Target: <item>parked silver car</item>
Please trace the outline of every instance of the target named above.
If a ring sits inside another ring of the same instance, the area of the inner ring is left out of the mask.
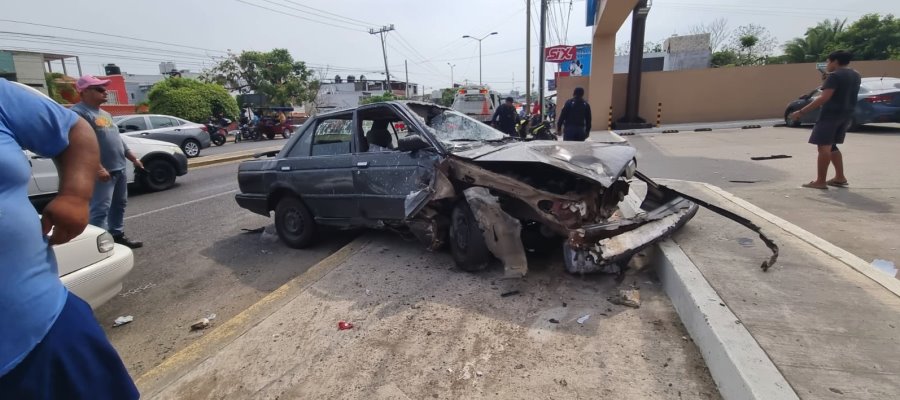
[[[195,123],[167,115],[148,114],[144,115],[129,115],[117,116],[112,119],[118,125],[120,132],[125,135],[168,142],[178,145],[187,157],[197,157],[202,149],[207,148],[211,145],[210,137],[204,125]]]

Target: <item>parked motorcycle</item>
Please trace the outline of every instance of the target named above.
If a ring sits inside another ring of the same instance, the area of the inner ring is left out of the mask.
[[[536,114],[528,118],[521,118],[516,127],[516,132],[518,133],[519,139],[524,141],[533,140],[545,140],[556,141],[558,140],[558,136],[552,132],[552,124],[547,120],[541,121],[540,115]]]
[[[227,131],[226,127],[232,122],[229,120],[224,118],[217,121],[211,118],[205,125],[210,136],[211,142],[217,146],[221,146],[225,144],[227,135]]]
[[[260,136],[256,127],[250,124],[241,124],[238,131],[235,136],[235,144],[244,140],[259,140]]]

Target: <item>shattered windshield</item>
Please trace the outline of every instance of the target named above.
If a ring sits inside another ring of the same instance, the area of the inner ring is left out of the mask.
[[[445,143],[457,144],[464,142],[498,141],[507,138],[507,135],[483,123],[456,111],[435,107],[429,107],[421,105],[409,105],[417,114],[425,120],[427,126],[431,128],[436,138]]]

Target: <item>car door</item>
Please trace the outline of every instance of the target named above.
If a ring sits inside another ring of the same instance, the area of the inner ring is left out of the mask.
[[[29,160],[32,171],[32,182],[29,183],[29,195],[37,195],[55,193],[58,191],[59,180],[58,173],[56,166],[52,159],[40,156],[30,151],[24,151],[25,155]]]
[[[182,141],[183,137],[180,126],[181,124],[177,119],[165,116],[152,115],[148,117],[150,126],[150,129],[144,137],[151,139],[164,141],[180,145]]]
[[[359,216],[358,197],[354,188],[353,175],[353,112],[348,112],[334,115],[319,117],[302,133],[302,137],[290,150],[286,158],[278,160],[275,186],[286,187],[298,193],[316,219],[322,222],[353,219]]]
[[[402,115],[394,105],[381,104],[361,108],[357,111],[358,131],[357,141],[367,145],[357,146],[358,151],[354,154],[354,185],[360,197],[360,213],[363,218],[378,220],[404,220],[427,199],[428,190],[435,175],[435,164],[441,159],[435,151],[421,150],[413,152],[396,150],[399,138],[409,135],[420,135],[418,128]],[[366,134],[376,120],[389,120],[388,129],[391,133],[392,149],[376,148],[370,143],[365,142]],[[406,130],[400,134],[395,127],[401,124],[405,125]]]
[[[121,119],[116,122],[120,132],[121,133],[127,136],[138,137],[146,137],[146,132],[150,129],[145,116],[134,116]]]

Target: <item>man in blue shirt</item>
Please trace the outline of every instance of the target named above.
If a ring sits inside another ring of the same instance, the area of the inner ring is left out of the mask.
[[[88,206],[99,167],[98,144],[89,124],[73,113],[38,93],[30,93],[28,89],[0,78],[0,238],[0,324],[0,398],[21,399],[129,399],[138,397],[137,391],[122,362],[94,318],[89,305],[67,290],[58,278],[58,268],[51,245],[65,243],[82,233],[88,221]],[[58,193],[39,216],[28,200],[27,189],[31,174],[29,162],[22,148],[57,161],[60,177]]]

